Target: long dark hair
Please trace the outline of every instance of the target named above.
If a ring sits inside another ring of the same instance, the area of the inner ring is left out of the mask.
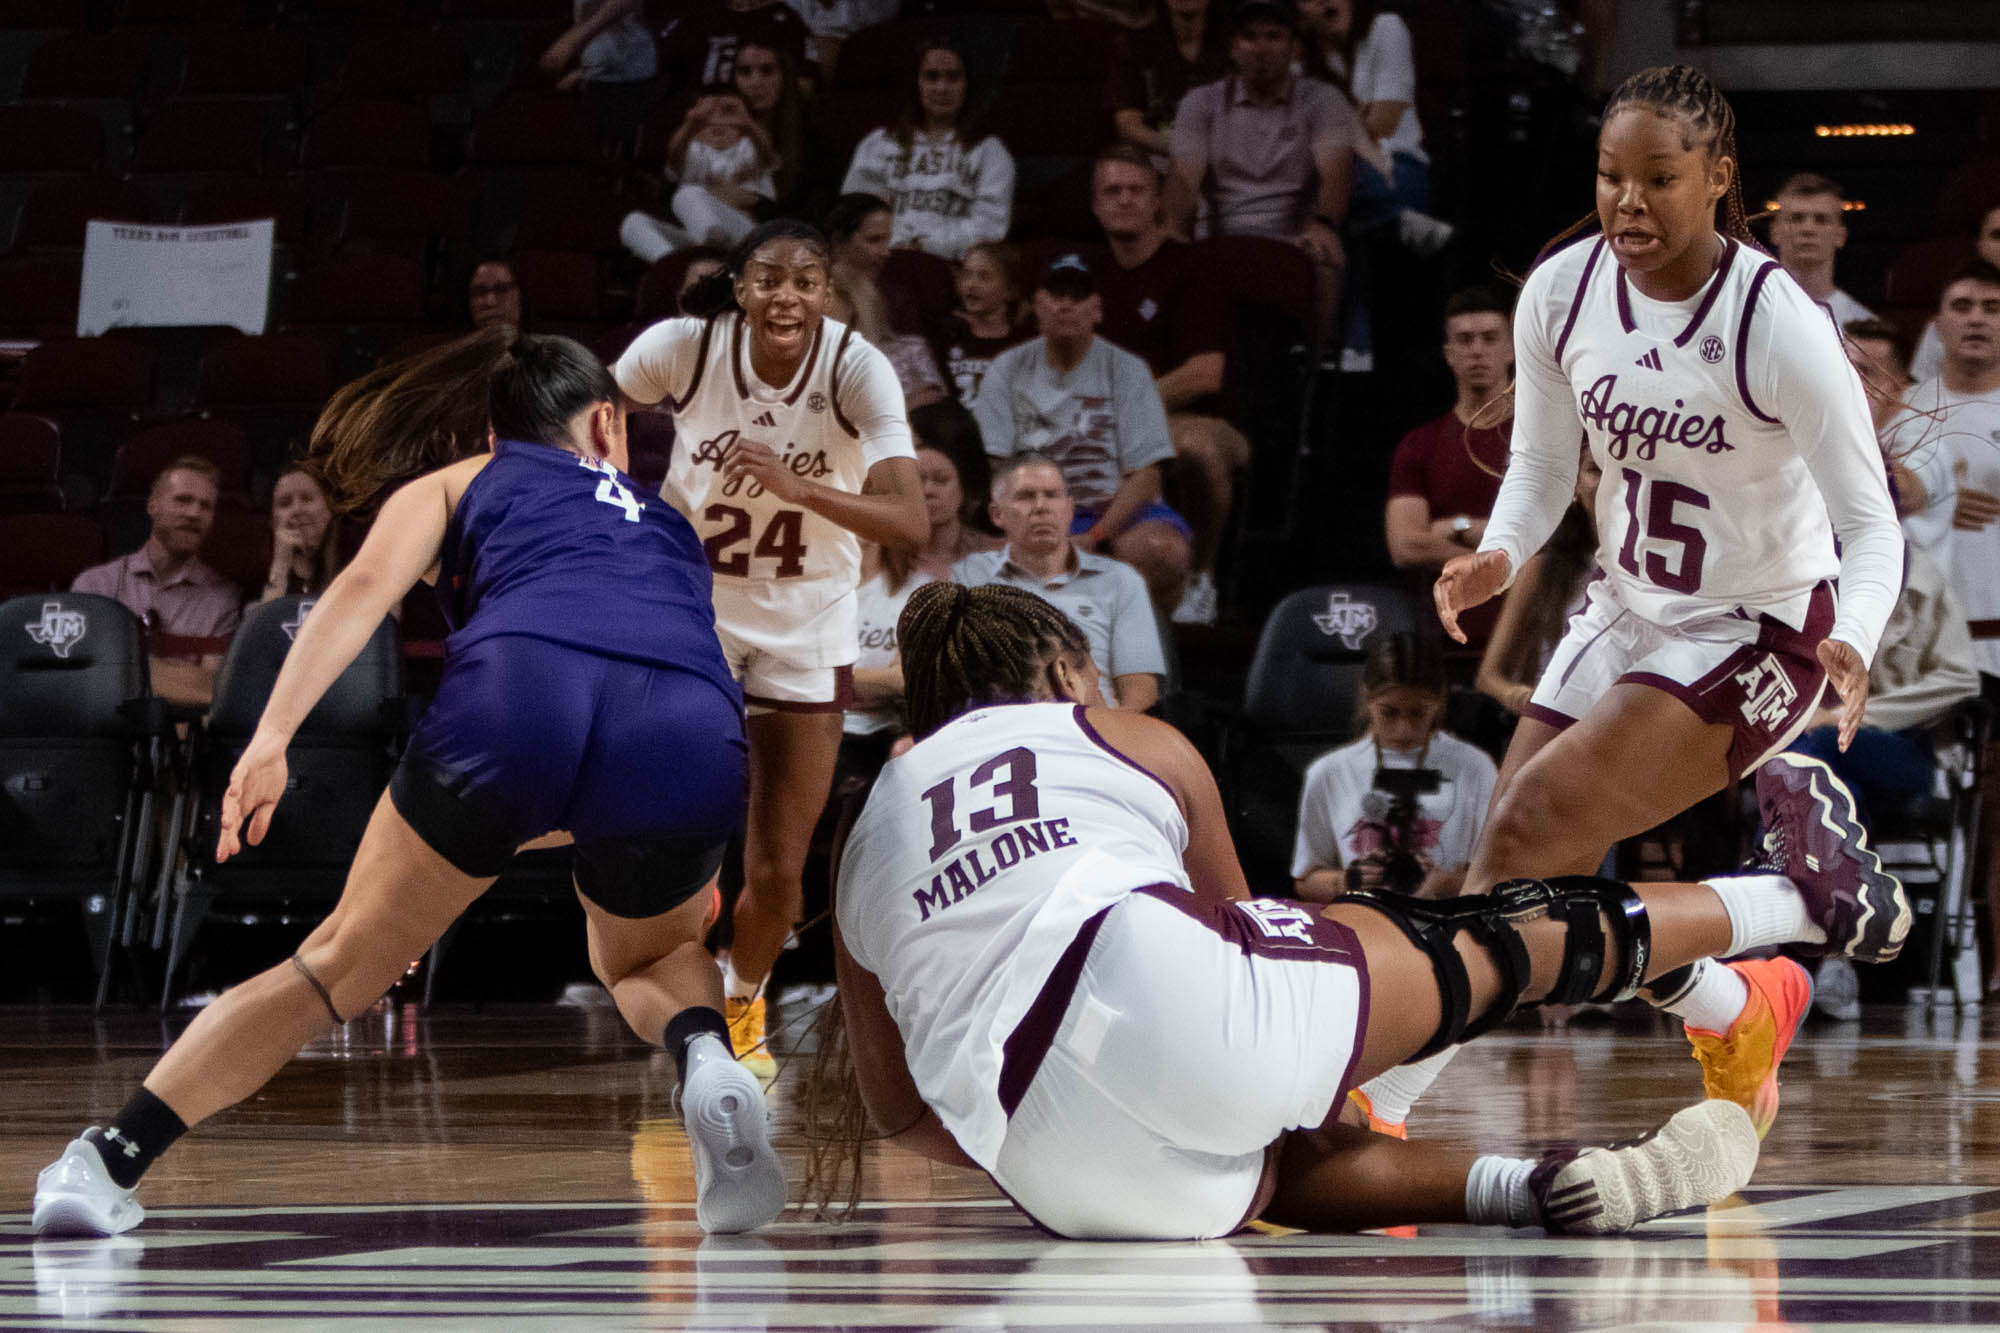
[[[930,33],[916,42],[910,62],[904,103],[890,132],[906,157],[912,148],[916,131],[926,122],[921,103],[920,80],[924,58],[933,51],[948,51],[957,57],[965,76],[966,91],[953,127],[954,136],[962,147],[971,148],[982,136],[976,125],[972,66],[964,47],[954,38],[944,33]]]
[[[690,316],[707,319],[739,308],[734,287],[755,253],[767,243],[782,239],[794,239],[806,242],[830,266],[830,248],[824,235],[809,223],[791,218],[776,218],[758,225],[730,250],[721,269],[695,283],[681,299],[681,309]]]
[[[772,173],[778,200],[788,199],[796,189],[803,173],[805,112],[791,55],[779,45],[755,37],[740,42],[735,59],[740,66],[743,52],[753,48],[771,53],[777,65],[780,79],[779,100],[763,127],[770,139],[777,159]]]
[[[931,583],[914,590],[898,622],[898,639],[904,665],[907,709],[913,735],[920,740],[961,714],[983,705],[1024,702],[1039,696],[1041,676],[1058,657],[1088,659],[1089,645],[1081,630],[1061,611],[1033,593],[1002,584],[969,588],[953,583]]]
[[[485,450],[489,433],[543,443],[559,443],[573,415],[595,402],[620,400],[614,380],[593,353],[568,337],[516,334],[512,328],[495,326],[381,366],[335,391],[313,427],[302,466],[318,481],[339,514],[369,509],[390,487]]]
[[[1331,47],[1323,43],[1317,33],[1300,29],[1300,40],[1305,58],[1304,63],[1309,74],[1332,84],[1352,101],[1359,101],[1353,97],[1352,89],[1358,45],[1366,36],[1380,8],[1376,0],[1351,0],[1349,25],[1345,35],[1337,46]],[[1340,62],[1339,70],[1329,66],[1329,56],[1337,56]]]

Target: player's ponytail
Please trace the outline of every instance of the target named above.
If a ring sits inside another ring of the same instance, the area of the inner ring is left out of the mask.
[[[932,583],[913,592],[898,622],[898,640],[904,665],[906,705],[913,735],[920,740],[962,713],[991,704],[1023,702],[1043,696],[1040,684],[1044,672],[1060,656],[1088,659],[1090,645],[1080,629],[1058,609],[1033,593],[1001,584],[970,588],[951,583]]]
[[[368,509],[388,487],[483,450],[489,431],[488,386],[492,373],[517,335],[511,325],[487,328],[377,368],[335,390],[315,423],[301,464],[321,485],[338,513]]]
[[[681,308],[689,315],[706,319],[740,308],[735,295],[736,284],[758,250],[772,241],[790,239],[805,242],[824,263],[830,264],[830,248],[824,235],[809,223],[790,218],[776,218],[761,224],[748,233],[729,253],[722,268],[698,280],[681,298]]]

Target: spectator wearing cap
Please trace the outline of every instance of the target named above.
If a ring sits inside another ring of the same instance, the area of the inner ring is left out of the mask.
[[[173,460],[154,480],[146,506],[151,525],[147,541],[135,552],[79,573],[71,590],[110,597],[128,607],[147,627],[151,652],[153,693],[177,703],[207,705],[221,657],[218,642],[234,633],[240,616],[242,590],[200,559],[199,552],[211,529],[219,491],[219,473],[213,462],[193,454]]]
[[[1104,550],[1138,570],[1162,613],[1176,608],[1188,582],[1192,532],[1184,518],[1160,501],[1161,464],[1175,454],[1166,412],[1147,363],[1096,335],[1103,312],[1094,269],[1082,254],[1072,252],[1058,256],[1041,276],[1033,300],[1041,336],[999,354],[988,367],[974,411],[987,452],[999,460],[1029,450],[1049,456],[1062,471],[1075,507],[1074,528],[1080,548]]]
[[[1367,137],[1351,105],[1329,84],[1296,73],[1300,52],[1296,16],[1286,0],[1242,0],[1233,8],[1229,76],[1189,91],[1175,116],[1164,212],[1166,228],[1183,236],[1191,235],[1199,203],[1207,203],[1207,225],[1212,233],[1254,235],[1290,240],[1304,249],[1316,266],[1322,346],[1335,327],[1346,260],[1340,232],[1347,215],[1355,151]]]
[[[1226,373],[1227,296],[1213,273],[1201,268],[1190,245],[1168,235],[1161,221],[1162,179],[1146,152],[1129,144],[1114,144],[1101,154],[1093,170],[1092,209],[1105,234],[1111,258],[1097,270],[1103,309],[1100,336],[1147,361],[1165,409],[1176,454],[1199,474],[1200,482],[1184,496],[1193,533],[1189,587],[1171,616],[1176,623],[1213,623],[1216,611],[1215,564],[1232,499],[1234,472],[1250,462],[1249,441],[1222,415],[1221,394]]]

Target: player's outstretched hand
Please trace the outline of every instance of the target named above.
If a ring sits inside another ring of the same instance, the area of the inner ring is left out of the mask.
[[[782,501],[797,503],[805,492],[805,481],[795,473],[780,455],[766,445],[754,441],[740,440],[730,449],[723,465],[724,478],[733,482],[746,477],[754,484]]]
[[[1434,598],[1440,619],[1448,634],[1460,644],[1468,643],[1468,638],[1458,624],[1458,613],[1486,602],[1504,587],[1511,571],[1511,564],[1504,552],[1494,550],[1456,556],[1445,564],[1434,586]]]
[[[288,774],[284,742],[269,739],[261,732],[254,737],[233,770],[228,787],[222,799],[221,824],[215,856],[218,864],[241,851],[245,837],[242,833],[244,821],[248,819],[247,841],[252,847],[263,842],[277,804],[285,791]]]
[[[1829,638],[1818,644],[1817,655],[1840,701],[1838,745],[1842,753],[1847,750],[1862,721],[1869,690],[1868,672],[1858,651],[1847,643]]]

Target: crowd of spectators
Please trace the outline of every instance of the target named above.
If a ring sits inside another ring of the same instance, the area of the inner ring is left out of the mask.
[[[1118,706],[1151,708],[1176,687],[1225,696],[1232,671],[1179,679],[1180,647],[1220,622],[1240,659],[1273,588],[1227,578],[1251,485],[1260,474],[1295,488],[1293,439],[1275,436],[1244,385],[1274,382],[1242,355],[1245,323],[1277,318],[1277,287],[1299,313],[1296,387],[1370,383],[1405,401],[1378,438],[1346,438],[1322,409],[1309,428],[1387,460],[1388,488],[1336,496],[1343,524],[1381,513],[1383,548],[1357,578],[1401,571],[1420,600],[1441,563],[1478,544],[1509,454],[1512,289],[1502,280],[1426,296],[1391,283],[1413,263],[1456,274],[1518,268],[1528,256],[1469,256],[1438,117],[1426,120],[1424,16],[1360,0],[1056,0],[961,7],[907,0],[554,0],[499,7],[476,23],[420,25],[432,64],[389,58],[407,27],[305,35],[305,84],[263,90],[251,69],[207,87],[192,53],[176,91],[280,104],[241,195],[279,216],[273,332],[248,343],[294,348],[310,372],[290,393],[217,389],[232,337],[196,338],[142,405],[21,395],[17,414],[50,417],[63,433],[57,505],[84,515],[108,489],[120,443],[166,408],[242,426],[237,445],[166,456],[138,484],[147,517],[53,575],[0,567],[8,591],[67,584],[125,601],[152,634],[155,692],[199,708],[244,605],[323,589],[358,536],[290,459],[331,385],[376,361],[467,328],[498,324],[577,335],[608,359],[678,302],[759,220],[792,215],[819,223],[831,242],[834,313],[886,352],[902,385],[918,440],[932,539],[916,557],[872,553],[861,597],[864,644],[848,733],[857,772],[879,763],[896,731],[895,613],[930,578],[1007,582],[1042,593],[1078,619]],[[1838,270],[1858,204],[1836,180],[1793,162],[1761,220],[1770,250],[1842,328],[1868,394],[1912,547],[1907,591],[1881,655],[1857,781],[1884,804],[1930,780],[1929,727],[1972,692],[2000,702],[2000,207],[1980,213],[1931,309],[1900,290],[1883,320],[1841,286]],[[1516,713],[1593,569],[1595,470],[1584,459],[1576,506],[1509,595],[1465,617],[1471,643],[1444,658],[1445,692],[1484,692],[1494,716]],[[1368,755],[1454,756],[1454,774],[1425,804],[1460,812],[1487,781],[1442,730],[1445,707],[1422,674],[1385,685]],[[156,178],[141,115],[127,198],[95,185],[81,216],[188,223],[246,215],[196,207],[225,172],[205,158]],[[1364,750],[1315,770],[1299,820],[1299,887],[1333,892],[1356,845],[1325,793],[1359,809]],[[29,351],[14,380],[26,390],[39,349],[72,341],[74,301],[51,312],[0,304],[0,330]],[[1451,399],[1425,401],[1430,352],[1383,341],[1389,315],[1436,332]],[[13,261],[66,175],[34,167]],[[635,473],[670,447],[669,422],[635,420]],[[295,15],[283,6],[252,30],[289,52]],[[0,515],[37,507],[0,474]],[[407,608],[406,640],[440,632]],[[434,0],[439,21],[481,7]],[[83,175],[118,175],[103,152]],[[361,127],[334,148],[343,116]]]

